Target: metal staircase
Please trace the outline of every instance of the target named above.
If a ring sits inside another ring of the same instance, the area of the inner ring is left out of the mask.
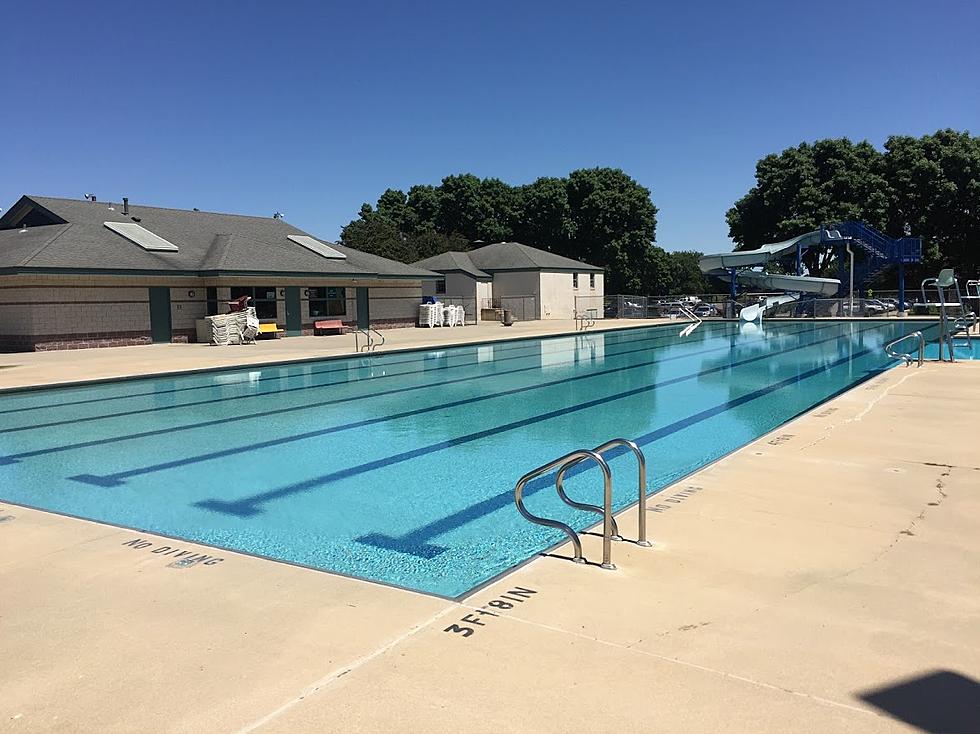
[[[866,292],[868,284],[890,267],[899,267],[900,279],[904,282],[904,265],[919,263],[922,258],[922,242],[920,238],[908,237],[893,239],[870,226],[858,221],[845,221],[821,227],[821,243],[837,245],[840,249],[839,256],[839,270],[843,284],[848,264],[843,254],[844,247],[848,242],[865,255],[855,266],[854,283],[861,293]],[[899,289],[904,291],[903,282]]]

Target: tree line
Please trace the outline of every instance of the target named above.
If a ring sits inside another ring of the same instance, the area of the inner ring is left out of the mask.
[[[648,190],[621,170],[607,167],[575,170],[565,177],[542,177],[529,184],[512,186],[496,178],[481,178],[468,173],[444,177],[438,186],[419,184],[406,190],[386,189],[375,205],[363,204],[358,218],[342,229],[341,243],[354,248],[404,262],[414,262],[447,251],[467,251],[477,243],[514,241],[606,268],[606,292],[650,295],[703,292],[711,287],[696,266],[701,252],[668,252],[655,245],[657,209]]]
[[[940,267],[954,267],[965,275],[974,276],[980,271],[980,138],[965,131],[947,129],[919,137],[897,135],[887,138],[882,151],[867,141],[853,142],[846,138],[820,140],[799,145],[765,157],[756,163],[755,184],[727,213],[730,236],[741,248],[753,248],[766,243],[775,242],[818,228],[821,224],[844,220],[861,220],[893,237],[914,236],[923,237],[924,261],[917,274],[935,275]],[[836,277],[837,265],[832,253],[809,252],[804,263],[811,274]],[[883,277],[894,280],[894,273],[886,273]]]
[[[575,170],[565,177],[543,177],[525,185],[510,185],[496,178],[481,178],[469,173],[447,176],[437,185],[417,184],[405,191],[388,188],[373,205],[363,204],[359,216],[342,229],[341,243],[360,250],[409,263],[447,251],[467,251],[480,242],[515,241],[606,268],[606,293],[654,295],[727,291],[726,285],[703,276],[698,267],[699,251],[668,252],[656,245],[657,210],[649,190],[618,168],[594,168]],[[949,129],[920,137],[890,136],[881,151],[868,141],[853,142],[846,138],[817,140],[765,156],[756,165],[755,184],[726,214],[731,239],[742,249],[781,241],[838,220],[861,220],[893,237],[920,236],[924,242],[924,261],[918,273],[932,275],[941,267],[951,266],[972,277],[980,272],[980,137]],[[813,250],[804,257],[811,275],[836,277],[835,254]],[[893,281],[894,272],[882,276]]]

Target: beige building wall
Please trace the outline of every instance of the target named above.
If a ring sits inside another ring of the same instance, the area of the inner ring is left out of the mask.
[[[560,272],[541,272],[541,310],[543,319],[572,319],[577,309],[583,312],[593,308],[598,319],[603,316],[603,302],[604,286],[602,273],[578,272],[578,287],[574,285],[575,279],[573,273]]]
[[[369,287],[371,323],[386,327],[415,324],[422,290],[420,281],[364,281],[306,278],[226,278],[115,276],[49,276],[16,275],[0,277],[0,350],[13,351],[147,344],[151,342],[149,286],[164,286],[170,288],[172,341],[193,341],[196,336],[196,323],[208,313],[207,288],[217,288],[218,313],[226,312],[232,286],[275,287],[277,323],[285,325],[285,287],[294,285],[300,288],[302,329],[308,332],[313,330],[313,319],[309,314],[308,287],[344,286],[347,313],[339,318],[346,323],[357,323],[356,286]]]
[[[510,309],[515,312],[515,318],[534,319],[541,319],[540,276],[539,271],[499,271],[493,274],[493,297],[500,300],[501,307]]]

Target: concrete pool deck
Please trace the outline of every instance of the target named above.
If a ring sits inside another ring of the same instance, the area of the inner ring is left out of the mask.
[[[534,560],[458,602],[0,503],[0,732],[459,732],[856,732],[975,731],[980,714],[980,441],[974,406],[980,404],[980,362],[891,369],[650,498],[647,513],[654,549],[614,543],[615,572],[569,563],[567,546]],[[618,515],[625,536],[635,536],[636,508]],[[185,567],[172,556],[186,550],[209,556]],[[584,535],[587,557],[598,559],[598,538]]]
[[[239,368],[279,362],[300,361],[332,357],[356,356],[354,334],[292,337],[259,341],[253,345],[212,346],[207,344],[168,344],[0,354],[0,390],[56,385],[69,382],[99,380],[224,368]],[[436,348],[479,342],[487,342],[560,335],[575,336],[575,322],[571,320],[542,320],[515,323],[511,328],[492,321],[463,327],[419,328],[402,328],[383,330],[386,344],[377,350],[378,354],[399,349]],[[670,319],[601,319],[588,333],[613,329],[634,328],[670,323]]]

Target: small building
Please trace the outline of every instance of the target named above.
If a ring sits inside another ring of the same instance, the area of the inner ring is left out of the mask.
[[[228,301],[248,294],[260,320],[277,322],[287,335],[312,334],[315,320],[336,318],[349,325],[383,327],[415,325],[423,283],[442,279],[435,273],[318,239],[280,219],[161,208],[100,201],[23,196],[0,219],[0,351],[21,351],[194,341],[198,319],[228,311]]]
[[[572,319],[576,310],[595,309],[596,316],[603,317],[604,270],[599,267],[515,242],[500,242],[465,252],[447,252],[416,262],[413,266],[444,275],[443,280],[423,283],[423,294],[441,296],[450,301],[459,299],[465,307],[473,301],[477,315],[487,308],[510,308],[520,319]]]

